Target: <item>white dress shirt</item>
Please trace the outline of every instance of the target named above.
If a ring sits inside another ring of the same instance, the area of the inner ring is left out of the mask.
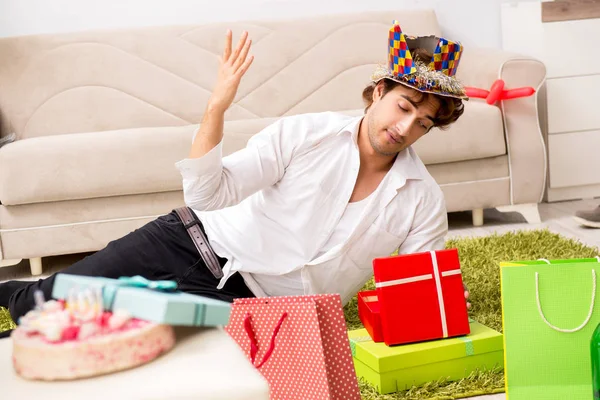
[[[339,293],[345,305],[372,276],[372,259],[387,256],[397,249],[402,254],[442,249],[447,231],[447,217],[443,193],[411,147],[400,152],[390,170],[367,201],[352,230],[346,238],[324,251],[348,205],[359,171],[358,131],[362,117],[352,117],[337,113],[325,112],[284,117],[252,137],[246,148],[222,158],[222,142],[201,158],[180,160],[176,165],[182,174],[185,203],[196,211],[206,230],[208,239],[217,254],[229,260],[223,269],[224,275],[218,287],[222,287],[232,274],[238,271],[256,296],[267,295],[253,277],[262,275],[287,276],[291,273],[300,273],[304,294]]]
[[[259,274],[253,274],[242,272],[245,277],[247,284],[253,279],[258,286],[260,290],[256,290],[260,296],[279,296],[304,295],[304,287],[301,274],[303,269],[298,269],[283,275]],[[355,228],[368,201],[369,197],[360,201],[349,203],[344,212],[341,218],[327,242],[320,250],[316,257],[320,256],[339,244],[344,242],[348,238]]]

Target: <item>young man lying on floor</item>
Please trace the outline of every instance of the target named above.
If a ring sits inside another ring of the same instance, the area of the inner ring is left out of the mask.
[[[362,93],[367,105],[364,116],[354,117],[330,112],[284,117],[251,138],[246,148],[222,158],[224,114],[234,99],[241,79],[251,65],[253,57],[248,55],[251,43],[245,31],[234,50],[228,32],[215,87],[188,157],[176,164],[182,176],[186,207],[163,216],[119,239],[109,243],[107,247],[65,269],[64,273],[110,277],[139,275],[152,280],[175,280],[182,291],[229,301],[241,297],[339,293],[346,304],[372,276],[372,260],[398,251],[402,254],[442,249],[447,231],[447,216],[444,197],[441,190],[410,146],[434,127],[443,128],[456,121],[463,113],[464,89],[454,76],[462,48],[439,37],[406,38],[394,24],[388,40],[389,64],[376,70],[371,83]],[[50,299],[54,276],[34,282],[10,281],[0,285],[0,305],[8,308],[15,321],[34,306],[34,291],[40,290]],[[192,239],[182,221],[198,219],[198,245]],[[431,52],[435,49],[435,59],[453,60],[434,63]]]

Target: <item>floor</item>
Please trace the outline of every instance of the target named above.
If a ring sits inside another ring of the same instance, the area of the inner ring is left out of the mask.
[[[505,393],[498,393],[500,394],[486,395],[482,396],[470,397],[469,400],[504,400],[507,398],[506,397]]]
[[[493,209],[484,211],[484,225],[480,227],[473,227],[472,222],[472,217],[470,212],[453,213],[449,214],[449,238],[456,237],[466,237],[483,236],[495,232],[501,233],[521,229],[536,229],[547,228],[554,232],[576,239],[587,245],[600,248],[600,229],[591,229],[579,226],[572,218],[576,211],[582,209],[592,209],[600,204],[600,199],[582,200],[540,204],[539,209],[542,223],[528,224],[522,216],[515,212],[503,213]],[[43,271],[42,278],[59,270],[65,266],[72,264],[85,255],[71,255],[67,256],[50,257],[43,260]],[[17,265],[0,268],[0,282],[12,279],[39,279],[31,277],[27,260]],[[498,400],[506,398],[504,394],[472,397],[471,400]]]
[[[484,217],[484,225],[480,227],[473,227],[470,212],[449,214],[449,237],[485,236],[494,232],[502,233],[510,231],[526,229],[541,229],[546,228],[561,235],[578,240],[587,245],[600,248],[600,229],[587,228],[579,225],[572,217],[577,210],[592,210],[600,205],[600,198],[581,200],[539,204],[541,223],[537,224],[528,224],[519,213],[502,213],[494,209],[485,210]]]

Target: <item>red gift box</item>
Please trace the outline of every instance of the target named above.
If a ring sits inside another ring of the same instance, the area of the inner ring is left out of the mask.
[[[457,248],[445,250],[410,254],[373,259],[374,276],[379,303],[384,342],[389,346],[466,335],[470,333],[468,315]]]
[[[358,292],[357,297],[359,318],[374,342],[384,342],[383,335],[380,314],[380,305],[378,299],[376,290],[366,291]]]

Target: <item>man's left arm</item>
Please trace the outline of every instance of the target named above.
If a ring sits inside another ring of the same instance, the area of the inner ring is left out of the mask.
[[[440,190],[425,196],[415,215],[411,230],[407,237],[398,249],[398,254],[406,254],[445,249],[445,240],[448,230],[447,212],[443,195]]]
[[[448,232],[448,227],[447,210],[445,204],[445,199],[440,189],[439,194],[428,196],[424,199],[422,205],[417,212],[410,233],[398,249],[398,254],[406,254],[440,250],[445,249],[445,239]],[[465,284],[464,286],[464,295],[467,301],[469,297],[469,293]],[[471,304],[467,302],[467,308],[471,308]]]

